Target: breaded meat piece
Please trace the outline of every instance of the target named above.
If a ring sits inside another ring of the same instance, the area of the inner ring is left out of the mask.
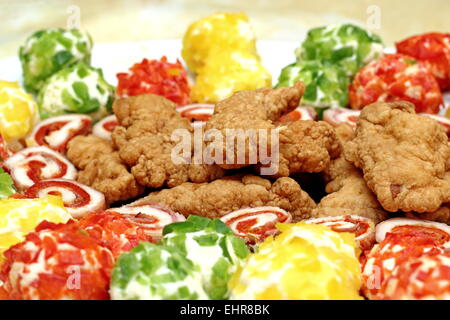
[[[297,182],[290,178],[286,177],[280,178],[272,183],[268,180],[255,175],[236,175],[222,178],[209,183],[199,183],[199,184],[187,182],[176,187],[151,193],[146,197],[136,202],[150,202],[164,204],[168,206],[173,210],[178,212],[186,216],[193,215],[197,215],[212,218],[218,218],[230,212],[243,208],[263,206],[276,206],[286,210],[292,214],[295,222],[310,217],[311,211],[316,205],[306,192],[303,191]]]
[[[72,163],[79,169],[77,181],[92,187],[97,190],[103,193],[108,204],[118,201],[126,200],[134,198],[143,193],[144,188],[136,182],[136,180],[121,160],[118,154],[113,148],[111,142],[93,135],[87,136],[78,136],[72,139],[68,144],[67,156]]]
[[[349,215],[357,215],[372,219],[374,223],[378,223],[388,218],[387,214],[381,206],[373,193],[367,186],[362,176],[362,172],[346,160],[342,153],[338,158],[331,161],[330,165],[324,172],[324,177],[327,184],[325,190],[329,195],[322,198],[316,209],[313,210],[313,217],[319,217]],[[341,145],[345,149],[346,143],[354,138],[356,132],[349,124],[343,123],[334,128]]]
[[[150,94],[142,95],[119,99],[114,102],[113,108],[119,123],[112,134],[112,139],[119,151],[120,158],[131,168],[131,172],[139,183],[149,187],[156,188],[164,186],[173,187],[187,181],[202,182],[211,181],[223,176],[223,169],[215,165],[199,164],[190,163],[194,144],[192,137],[193,129],[188,119],[182,118],[176,110],[176,104],[161,96]],[[191,153],[188,159],[183,158],[179,161],[174,161],[172,153],[181,140],[181,136],[171,139],[176,129],[183,132],[190,139],[187,143]]]
[[[355,139],[347,143],[344,150],[345,158],[357,167],[362,169],[364,178],[368,186],[376,195],[378,200],[385,210],[392,212],[400,210],[406,212],[414,211],[419,213],[436,211],[442,204],[450,201],[450,180],[445,175],[448,168],[448,161],[450,154],[448,139],[443,127],[433,120],[415,113],[413,104],[406,102],[395,102],[393,103],[375,103],[367,106],[362,110],[357,125]]]
[[[127,136],[131,138],[135,138],[141,135],[152,134],[166,134],[170,136],[175,129],[184,129],[192,132],[192,128],[187,118],[182,118],[176,110],[176,104],[169,100],[161,96],[152,94],[141,95],[118,99],[114,100],[113,110],[120,125],[127,129]]]
[[[450,204],[445,204],[433,212],[423,213],[415,213],[411,212],[406,214],[407,217],[420,219],[427,220],[428,220],[450,224]]]
[[[378,223],[388,218],[387,214],[382,207],[373,193],[367,186],[360,171],[347,161],[342,156],[332,161],[329,167],[324,173],[325,177],[328,182],[325,189],[328,195],[321,199],[317,207],[313,212],[314,217],[336,216],[345,215],[357,215],[372,219],[374,223]]]
[[[354,128],[347,123],[342,123],[335,127],[335,133],[337,137],[341,144],[342,145],[351,140],[355,137],[355,132]]]
[[[241,91],[226,99],[216,104],[214,114],[205,126],[205,130],[218,130],[224,138],[222,145],[218,147],[223,156],[213,160],[221,167],[227,169],[234,169],[243,167],[253,164],[260,168],[273,168],[273,170],[261,171],[261,174],[279,177],[301,172],[321,172],[328,166],[330,159],[337,157],[341,151],[333,129],[330,125],[324,122],[306,121],[297,121],[285,123],[278,123],[280,116],[293,110],[298,106],[304,91],[304,84],[297,81],[294,86],[275,89],[263,89],[251,91]],[[214,141],[206,145],[215,146]]]
[[[102,155],[114,153],[113,147],[110,141],[98,137],[94,135],[88,135],[86,136],[77,136],[70,140],[68,146],[67,156],[72,163],[79,169],[84,169],[88,164]]]
[[[279,152],[279,167],[277,173],[273,176],[288,176],[293,173],[306,172],[312,173],[317,172],[321,172],[329,166],[331,160],[339,156],[341,151],[341,147],[334,130],[332,126],[323,121],[300,120],[286,123],[279,127],[279,135],[280,139]]]
[[[246,90],[235,93],[230,97],[219,102],[215,105],[214,113],[205,126],[205,130],[218,130],[224,138],[223,141],[229,141],[227,151],[227,144],[223,143],[221,147],[223,158],[215,162],[221,167],[227,169],[234,169],[243,167],[261,162],[261,157],[257,151],[261,148],[267,148],[264,150],[271,150],[271,131],[276,129],[274,122],[278,120],[282,115],[295,109],[299,104],[305,88],[302,82],[296,82],[293,87],[285,87],[277,89],[266,88],[257,90]],[[247,129],[254,130],[255,134],[254,138],[245,135]],[[263,135],[257,130],[261,130],[267,135],[267,139],[263,139]],[[239,137],[245,139],[242,144],[239,141]],[[254,158],[252,154],[256,155]]]

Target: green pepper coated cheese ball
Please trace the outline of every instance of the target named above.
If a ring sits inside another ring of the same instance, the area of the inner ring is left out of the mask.
[[[175,247],[185,254],[188,259],[193,262],[198,269],[201,275],[203,287],[210,299],[227,299],[230,293],[228,287],[228,283],[232,275],[236,272],[237,268],[243,265],[249,252],[243,240],[235,236],[229,228],[223,222],[218,219],[212,220],[197,216],[191,216],[184,222],[174,223],[165,227],[162,242],[164,245]]]
[[[65,30],[58,28],[37,31],[29,37],[19,51],[19,57],[22,65],[24,82],[25,89],[31,93],[36,94],[43,86],[46,79],[63,68],[77,61],[83,61],[89,65],[93,42],[89,34],[76,29]]]
[[[119,257],[113,270],[110,291],[111,299],[116,300],[182,300],[209,299],[202,286],[201,279],[201,275],[198,267],[177,249],[147,242],[143,242],[130,251],[123,254]]]
[[[318,108],[337,107],[346,107],[348,100],[348,92],[349,78],[343,68],[338,65],[334,65],[323,63],[319,61],[298,61],[283,68],[278,80],[276,87],[292,86],[297,81],[301,81],[305,84],[306,88],[302,101],[302,104]]]
[[[110,292],[112,299],[175,299],[179,300],[190,299],[226,299],[229,295],[228,283],[232,275],[245,261],[248,254],[248,250],[243,240],[234,236],[229,228],[218,219],[212,220],[196,216],[191,216],[184,222],[170,224],[164,228],[164,236],[160,244],[142,243],[130,251],[120,256],[114,268],[113,272]]]
[[[101,69],[94,68],[89,66],[83,62],[79,62],[57,72],[48,79],[38,95],[38,103],[41,119],[45,119],[53,116],[70,113],[80,113],[89,115],[96,121],[102,118],[111,112],[112,104],[114,96],[114,87],[107,83],[104,78]]]
[[[297,61],[308,60],[318,60],[332,64],[339,64],[344,68],[348,76],[352,76],[363,66],[373,60],[376,60],[383,53],[383,45],[379,36],[352,24],[341,24],[337,25],[332,25],[315,28],[309,31],[305,40],[302,44],[296,51]]]

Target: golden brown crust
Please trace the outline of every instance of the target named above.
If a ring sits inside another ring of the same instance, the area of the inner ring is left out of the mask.
[[[270,131],[275,129],[274,121],[278,120],[280,116],[293,110],[298,106],[304,91],[304,84],[298,81],[293,87],[285,87],[277,89],[271,89],[267,88],[258,90],[249,90],[237,92],[230,97],[216,104],[213,116],[207,123],[205,127],[206,130],[214,129],[220,131],[224,139],[231,138],[230,130],[245,130],[249,129],[256,130],[264,129],[270,138]],[[238,161],[238,152],[237,141],[234,142],[234,146],[232,154],[227,153],[227,149],[225,143],[223,146],[223,163],[218,163],[218,165],[226,169],[240,168],[260,162],[259,156],[256,157],[255,161],[251,161],[249,144],[251,139],[246,136],[245,143],[245,148],[243,151],[242,161]],[[271,149],[271,138],[264,140],[264,146],[259,145],[259,148]],[[256,131],[256,139],[259,139],[259,135]],[[256,140],[254,144],[260,144],[260,141]],[[234,160],[226,161],[227,157]]]
[[[341,147],[334,130],[332,126],[325,122],[321,121],[316,121],[302,120],[300,121],[289,122],[282,125],[279,130],[280,144],[279,148],[280,156],[279,168],[278,173],[274,176],[288,176],[293,173],[306,172],[321,172],[329,166],[331,160],[340,155]]]
[[[188,119],[182,118],[176,110],[177,105],[171,101],[159,95],[148,94],[144,94],[126,98],[122,98],[114,100],[113,109],[118,121],[123,127],[127,128],[128,137],[135,138],[143,134],[171,134],[173,130],[181,128],[191,131],[193,131]]]
[[[347,142],[352,140],[355,136],[355,129],[350,126],[350,125],[346,123],[342,123],[335,127],[335,132],[337,137],[341,143],[341,144],[345,144]]]
[[[330,166],[325,172],[325,177],[328,182],[326,186],[326,192],[330,193],[322,199],[315,210],[313,210],[313,216],[317,217],[347,215],[357,215],[372,219],[374,223],[378,223],[388,218],[387,214],[380,205],[375,196],[367,186],[360,171],[347,161],[342,156],[337,159],[332,161]]]
[[[113,150],[111,143],[107,140],[91,135],[87,136],[77,136],[69,142],[68,147],[67,156],[79,169],[77,181],[92,187],[97,190],[103,193],[108,204],[118,201],[126,200],[134,198],[140,195],[145,189],[137,183],[134,177],[127,169],[120,159],[118,153]]]
[[[326,183],[325,191],[329,194],[322,198],[316,209],[312,211],[314,217],[338,216],[343,215],[357,215],[372,219],[374,223],[378,223],[388,218],[387,214],[383,209],[372,192],[367,186],[362,176],[362,172],[356,168],[344,158],[342,153],[339,158],[332,160],[329,167],[323,173]],[[355,134],[354,130],[350,125],[343,123],[335,128],[336,135],[344,151],[346,144],[354,138]]]
[[[251,129],[255,131],[254,142],[249,136],[245,136],[245,145],[240,146],[244,149],[240,152],[238,139],[232,141],[233,149],[227,149],[228,143],[221,146],[224,163],[218,165],[227,169],[241,168],[253,164],[259,167],[270,167],[275,169],[276,173],[264,172],[274,177],[287,176],[293,173],[304,172],[319,172],[324,170],[329,164],[330,159],[337,157],[340,152],[340,147],[333,129],[330,125],[324,122],[306,121],[297,121],[286,123],[277,123],[280,116],[291,111],[298,106],[304,91],[304,84],[297,81],[294,86],[275,89],[265,89],[239,92],[217,104],[213,115],[206,125],[205,130],[215,129],[219,131],[226,141],[230,141],[233,136],[231,130],[235,129],[242,130],[241,135],[246,134],[244,130]],[[278,132],[279,159],[276,158],[276,146],[270,135],[274,132]],[[264,154],[256,151],[267,150],[267,156],[271,158],[269,164],[265,164]],[[267,135],[267,139],[263,139],[259,130],[263,130]],[[278,169],[275,163],[279,163]],[[254,151],[253,158],[251,151]]]
[[[217,218],[235,210],[243,208],[263,206],[277,206],[286,210],[293,215],[295,221],[305,219],[310,217],[311,210],[316,206],[314,202],[307,193],[302,190],[298,184],[291,178],[281,178],[272,183],[268,180],[257,176],[249,175],[237,176],[225,177],[209,183],[193,183],[187,182],[171,189],[166,189],[156,192],[151,193],[146,197],[136,202],[147,201],[164,204],[168,206],[173,210],[178,212],[186,216],[193,215],[198,215],[213,218]]]
[[[70,140],[68,144],[67,155],[68,159],[79,169],[84,169],[86,165],[95,159],[104,154],[109,154],[114,151],[112,145],[108,140],[100,138],[94,135],[89,135],[87,136],[77,136]]]
[[[450,204],[446,204],[441,207],[435,211],[434,212],[424,213],[407,213],[406,215],[407,217],[434,221],[450,224]]]
[[[176,110],[176,105],[163,97],[150,94],[146,94],[132,97],[119,99],[114,102],[113,108],[120,125],[115,128],[112,135],[112,139],[119,151],[120,158],[131,168],[131,172],[139,183],[148,187],[157,188],[164,186],[173,187],[187,181],[204,182],[213,180],[223,175],[223,170],[214,165],[199,165],[183,163],[176,163],[172,158],[172,151],[179,141],[173,141],[172,136],[174,130],[184,130],[188,135],[192,135],[192,127],[188,119],[182,118]]]
[[[415,114],[414,107],[410,102],[396,102],[394,103],[375,103],[365,107],[361,112],[357,126],[355,139],[347,143],[344,153],[347,160],[353,163],[356,167],[361,168],[368,186],[376,195],[379,201],[385,210],[393,212],[400,210],[407,212],[411,211],[420,212],[434,212],[444,203],[450,201],[450,180],[445,178],[445,174],[448,168],[447,163],[450,153],[447,136],[442,127],[434,120]]]

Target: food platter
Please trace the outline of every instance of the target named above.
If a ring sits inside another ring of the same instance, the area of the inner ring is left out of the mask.
[[[88,32],[76,29],[47,29],[34,32],[19,49],[18,57],[0,58],[0,299],[25,300],[65,299],[84,300],[212,300],[347,299],[351,300],[450,299],[449,261],[450,227],[450,100],[450,33],[432,33],[413,36],[396,43],[396,48],[386,48],[378,35],[353,24],[339,24],[313,28],[298,42],[256,40],[247,17],[241,13],[217,13],[196,21],[187,29],[183,39],[116,43],[94,43]]]

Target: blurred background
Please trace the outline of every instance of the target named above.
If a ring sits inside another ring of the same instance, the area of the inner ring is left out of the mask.
[[[450,0],[268,0],[254,0],[250,1],[234,0],[82,0],[75,1],[63,0],[0,0],[0,57],[16,55],[20,45],[28,35],[39,29],[51,27],[64,27],[78,19],[82,28],[88,30],[96,43],[101,42],[133,41],[153,39],[174,39],[181,38],[188,25],[195,20],[218,11],[226,11],[230,12],[243,11],[248,15],[258,38],[266,40],[289,40],[298,41],[302,39],[309,28],[321,25],[338,22],[355,22],[379,34],[387,45],[392,45],[395,41],[417,33],[432,31],[450,32]]]

